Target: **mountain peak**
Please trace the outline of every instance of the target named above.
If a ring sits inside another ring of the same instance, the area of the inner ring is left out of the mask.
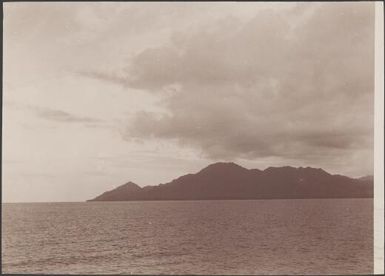
[[[141,189],[141,187],[133,182],[130,181],[126,183],[116,188],[116,189],[123,190],[132,190],[132,191],[136,190]]]
[[[140,187],[135,183],[130,181],[126,183],[121,186],[135,186]]]
[[[125,200],[127,195],[141,191],[141,187],[134,183],[130,181],[112,190],[106,192],[98,196],[92,200],[90,201],[114,201]]]
[[[206,167],[199,172],[211,172],[218,171],[218,172],[222,171],[235,170],[247,170],[247,169],[233,162],[218,162],[211,164]]]
[[[264,170],[266,172],[267,172],[286,171],[284,172],[292,171],[296,171],[311,172],[315,172],[323,174],[330,174],[326,172],[326,171],[320,168],[306,167],[296,167],[288,166],[285,166],[281,167],[269,167]]]

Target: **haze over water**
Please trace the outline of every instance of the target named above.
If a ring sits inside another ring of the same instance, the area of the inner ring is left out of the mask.
[[[116,273],[131,274],[344,274],[373,274],[373,220],[372,199],[326,199],[294,200],[280,200],[174,201],[121,202],[63,203],[25,203],[3,204],[2,267],[4,273],[56,273],[107,274]]]

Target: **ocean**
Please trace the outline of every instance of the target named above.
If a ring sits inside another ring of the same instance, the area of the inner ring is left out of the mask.
[[[2,273],[101,274],[261,274],[373,274],[373,199],[289,199],[283,200],[148,201],[126,202],[42,203],[2,203]]]

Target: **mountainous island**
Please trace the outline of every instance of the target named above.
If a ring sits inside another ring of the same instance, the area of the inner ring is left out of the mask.
[[[145,200],[203,200],[226,199],[294,199],[317,198],[373,198],[373,177],[350,178],[342,175],[332,175],[320,168],[302,167],[297,168],[288,166],[282,167],[270,167],[264,170],[254,169],[247,169],[234,163],[225,163],[221,162],[212,164],[194,174],[184,175],[167,183],[154,186],[146,186],[142,188],[133,182],[129,182],[110,191],[104,193],[89,201],[122,201]]]

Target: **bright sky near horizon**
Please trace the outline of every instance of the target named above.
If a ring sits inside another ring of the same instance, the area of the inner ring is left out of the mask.
[[[3,160],[2,189],[4,202],[65,201],[83,201],[131,180],[141,186],[165,183],[183,174],[195,172],[215,161],[233,161],[245,167],[263,169],[270,166],[311,166],[354,177],[373,174],[374,3],[366,2],[314,3],[178,2],[135,2],[52,2],[8,2],[4,4],[3,105]]]

